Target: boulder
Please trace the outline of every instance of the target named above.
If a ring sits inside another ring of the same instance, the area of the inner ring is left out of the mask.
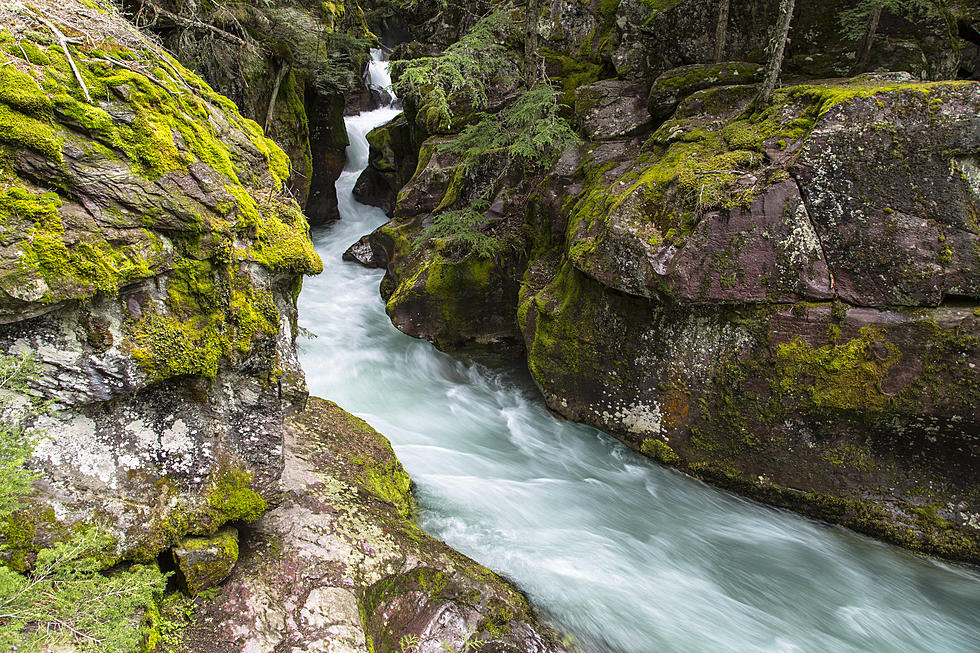
[[[659,125],[672,115],[680,102],[687,97],[698,91],[716,86],[730,86],[755,84],[761,81],[763,68],[757,64],[740,62],[728,62],[716,64],[693,64],[672,69],[663,73],[654,81],[649,93],[647,108],[655,124]]]
[[[306,411],[288,420],[283,501],[248,529],[239,563],[214,599],[199,605],[198,625],[185,636],[185,649],[224,652],[261,650],[344,651],[400,651],[403,641],[414,640],[422,651],[439,651],[444,641],[460,647],[480,642],[486,649],[557,653],[564,650],[553,631],[537,622],[524,596],[500,577],[420,531],[409,521],[414,507],[410,480],[384,437],[362,421],[327,401],[310,397]]]
[[[711,97],[687,102],[641,146],[629,142],[592,147],[571,183],[560,173],[546,180],[543,197],[566,187],[577,194],[551,210],[553,224],[567,224],[563,254],[530,261],[517,313],[527,344],[529,369],[552,408],[563,415],[608,430],[639,451],[711,482],[919,550],[959,560],[980,560],[980,533],[973,526],[980,415],[972,398],[980,378],[980,294],[976,289],[979,188],[974,163],[980,153],[980,86],[974,83],[917,84],[904,72],[780,89],[770,107],[749,118],[724,107],[713,113]],[[938,520],[924,518],[923,505],[935,507]],[[552,233],[541,233],[540,242],[555,242]]]
[[[650,121],[644,110],[646,90],[645,85],[618,80],[605,80],[577,88],[575,92],[575,113],[585,137],[596,140],[627,137],[637,135]]]
[[[235,527],[227,526],[210,536],[200,536],[185,538],[173,550],[174,559],[180,573],[183,584],[191,596],[196,596],[221,584],[231,573],[238,560],[239,552],[239,532]]]
[[[809,206],[840,297],[851,304],[869,306],[939,306],[948,296],[980,301],[980,237],[975,216],[980,202],[980,171],[976,165],[980,147],[980,85],[968,82],[881,93],[832,106],[821,118],[800,153],[793,170]]]
[[[39,472],[37,506],[25,512],[33,537],[18,538],[11,554],[29,556],[76,521],[102,520],[117,544],[107,559],[150,561],[189,534],[211,533],[228,521],[253,521],[278,494],[283,415],[302,407],[307,390],[295,353],[295,291],[303,274],[321,271],[304,216],[283,185],[291,174],[287,156],[232,104],[112,11],[105,13],[76,2],[44,2],[36,7],[69,32],[87,36],[71,48],[93,101],[89,102],[73,76],[54,71],[70,69],[49,29],[26,13],[4,8],[5,33],[52,54],[25,60],[19,47],[0,51],[0,155],[5,163],[0,205],[6,230],[0,246],[0,349],[11,354],[31,353],[40,371],[25,390],[34,399],[51,402],[51,410],[30,416],[39,435],[32,463]]]

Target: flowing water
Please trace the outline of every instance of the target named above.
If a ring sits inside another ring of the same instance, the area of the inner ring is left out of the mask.
[[[347,168],[337,183],[342,222],[314,233],[314,243],[326,266],[323,275],[307,280],[300,299],[300,324],[319,337],[300,341],[301,357],[312,393],[335,401],[386,434],[418,487],[423,529],[516,582],[553,624],[575,636],[586,650],[626,653],[748,651],[938,651],[980,652],[980,575],[974,570],[941,564],[839,529],[741,499],[644,460],[596,429],[554,419],[525,373],[459,361],[397,331],[388,321],[377,289],[382,273],[340,261],[345,248],[387,220],[381,211],[355,203],[350,192],[367,159],[366,132],[398,114],[390,107],[346,119],[351,140]],[[371,64],[375,83],[385,84],[384,63]]]

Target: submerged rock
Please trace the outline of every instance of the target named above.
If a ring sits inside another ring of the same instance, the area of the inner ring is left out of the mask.
[[[385,438],[361,420],[327,401],[310,397],[306,411],[287,420],[283,499],[279,505],[243,531],[242,555],[230,579],[212,601],[206,603],[183,645],[189,650],[207,650],[212,652],[289,650],[402,652],[405,642],[416,642],[419,651],[440,651],[445,644],[459,650],[467,641],[474,650],[537,652],[562,652],[553,632],[537,623],[524,597],[500,577],[419,530],[409,519],[414,506],[410,481]]]
[[[357,242],[350,246],[343,254],[343,260],[352,262],[356,262],[368,268],[374,268],[385,267],[384,254],[383,252],[378,253],[372,244],[370,236],[366,235]]]

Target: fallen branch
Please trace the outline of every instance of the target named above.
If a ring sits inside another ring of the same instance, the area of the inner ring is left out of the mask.
[[[168,11],[154,4],[150,3],[155,14],[153,22],[139,28],[143,29],[154,26],[160,18],[166,19],[174,24],[185,28],[208,32],[221,39],[236,45],[242,46],[246,45],[246,41],[231,33],[199,20],[183,17]]]
[[[58,40],[63,51],[69,63],[71,69],[77,81],[83,92],[85,98],[89,105],[93,103],[87,87],[73,58],[68,47],[68,42],[65,36],[61,31],[45,18],[36,14],[22,5],[23,10],[50,29]]]
[[[699,176],[721,174],[743,175],[748,174],[747,172],[738,170],[705,170],[694,172],[695,176]]]

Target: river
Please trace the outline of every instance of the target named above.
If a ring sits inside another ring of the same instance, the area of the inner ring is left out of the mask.
[[[455,359],[397,331],[388,320],[377,288],[383,273],[340,260],[349,245],[387,220],[380,210],[355,203],[350,192],[367,159],[366,132],[394,117],[398,110],[388,107],[346,119],[349,133],[348,166],[337,183],[342,221],[314,232],[314,244],[326,267],[322,275],[307,280],[299,300],[301,325],[317,337],[300,339],[300,356],[312,393],[335,401],[385,434],[418,487],[421,528],[516,582],[546,619],[578,639],[585,650],[622,653],[750,651],[844,652],[848,651],[971,652],[980,651],[980,575],[974,570],[919,557],[853,533],[751,502],[647,461],[595,428],[558,420],[549,414],[525,370],[495,369]],[[384,63],[374,62],[371,70],[376,82],[385,84]]]

